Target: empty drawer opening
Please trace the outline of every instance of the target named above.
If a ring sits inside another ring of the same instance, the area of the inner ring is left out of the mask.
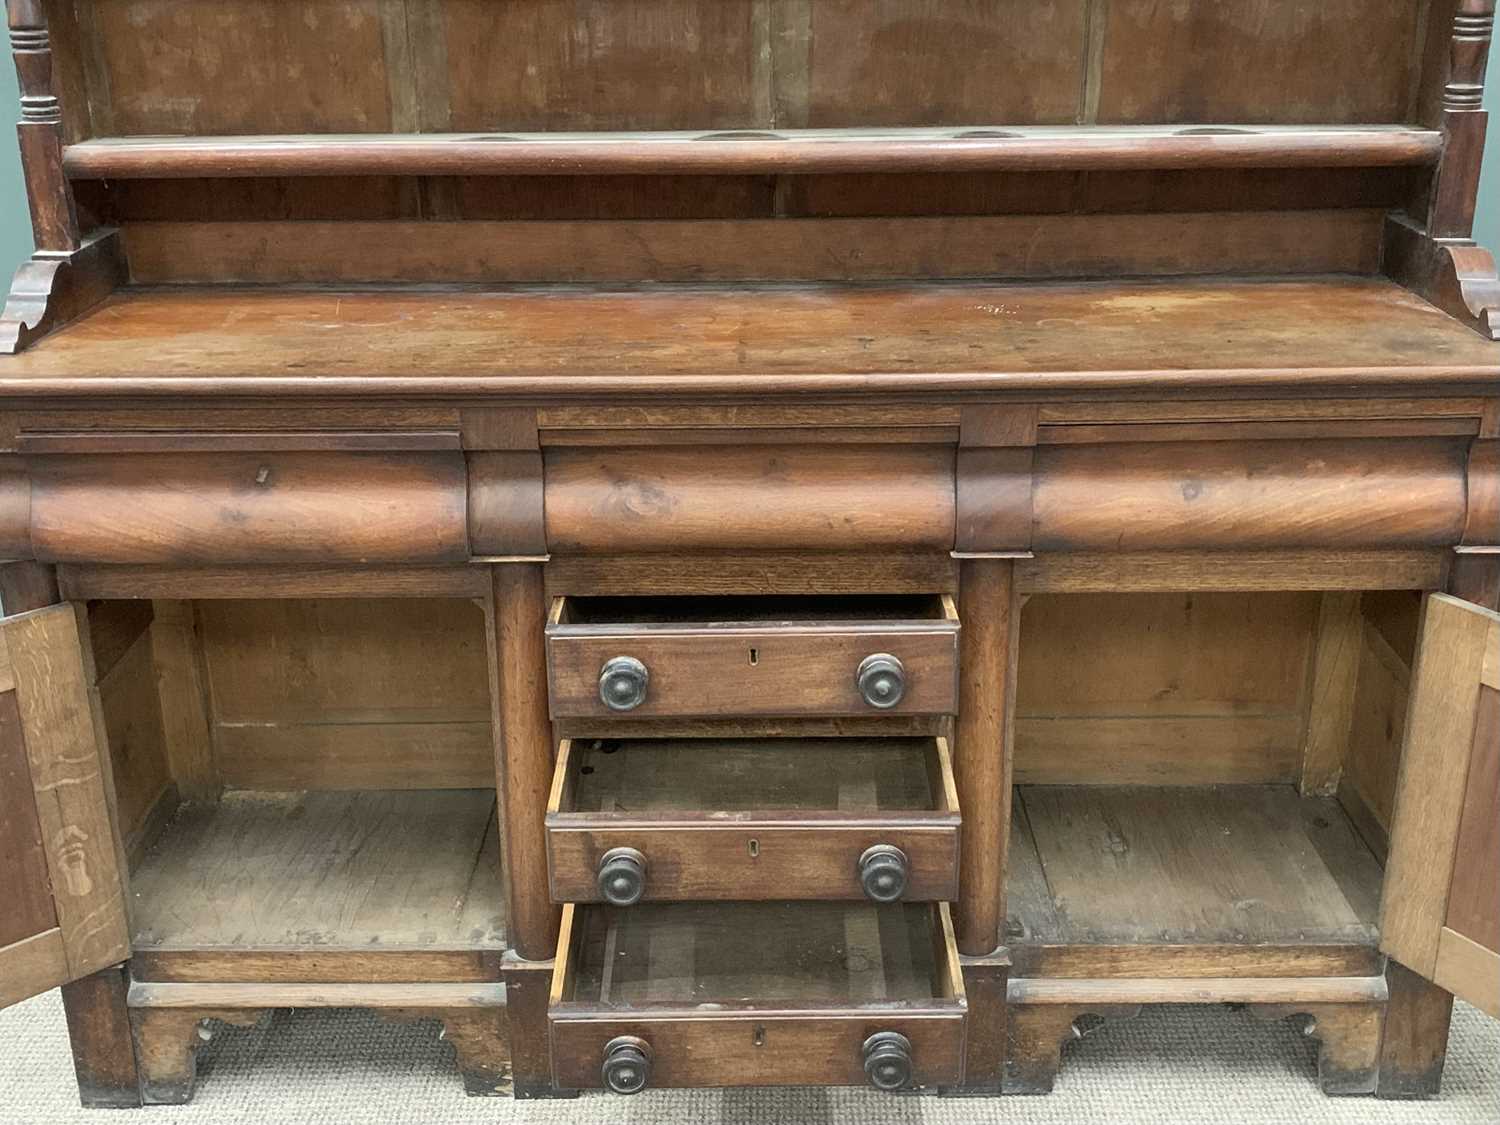
[[[938,595],[775,595],[627,597],[593,596],[565,598],[560,623],[578,625],[617,625],[633,623],[660,625],[697,623],[721,625],[866,622],[873,623],[907,620],[942,620],[944,616],[943,599]]]
[[[945,789],[931,739],[775,738],[767,739],[684,739],[574,740],[573,749],[579,768],[571,811],[646,814],[686,811],[721,812],[808,810],[868,814],[889,811],[931,810],[942,807]]]
[[[573,1001],[610,1008],[660,1005],[893,1004],[930,1002],[944,987],[941,961],[934,947],[932,909],[926,906],[771,902],[767,903],[674,904],[633,909],[593,908],[579,911],[581,929]]]

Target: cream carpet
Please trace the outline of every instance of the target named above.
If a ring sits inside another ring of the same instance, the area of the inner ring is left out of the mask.
[[[464,1097],[449,1047],[437,1039],[435,1024],[393,1024],[362,1012],[276,1012],[267,1024],[253,1029],[221,1028],[199,1054],[199,1087],[192,1105],[121,1112],[79,1110],[60,1000],[55,992],[0,1013],[0,1121],[21,1125],[138,1120],[151,1125],[222,1123],[435,1125],[549,1123],[850,1125],[1088,1125],[1092,1123],[1334,1123],[1338,1125],[1493,1125],[1500,1120],[1500,1024],[1461,1004],[1455,1016],[1442,1100],[1406,1103],[1324,1098],[1315,1084],[1314,1047],[1290,1021],[1264,1024],[1242,1011],[1219,1008],[1149,1008],[1135,1020],[1109,1023],[1066,1050],[1056,1092],[1047,1098],[947,1099],[931,1096],[887,1097],[863,1090],[773,1090],[649,1092],[629,1098],[592,1095],[572,1101],[532,1102]]]

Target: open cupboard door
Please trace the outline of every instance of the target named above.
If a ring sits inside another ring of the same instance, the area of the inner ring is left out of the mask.
[[[0,1008],[125,960],[129,953],[120,850],[109,802],[111,786],[103,736],[92,685],[91,662],[74,605],[62,604],[0,620]]]
[[[1380,920],[1382,950],[1422,976],[1494,1016],[1500,1017],[1500,615],[1450,596],[1432,594],[1426,606],[1415,667]]]

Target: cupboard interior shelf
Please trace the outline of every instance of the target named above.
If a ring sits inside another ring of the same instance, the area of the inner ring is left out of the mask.
[[[1019,944],[1052,946],[1227,945],[1375,945],[1383,870],[1334,798],[1301,797],[1292,784],[1195,787],[1023,786],[1016,790],[1008,884],[1010,929]]]
[[[131,874],[132,948],[143,953],[171,950],[246,949],[389,950],[504,949],[507,933],[493,789],[416,791],[228,792],[216,802],[184,802]]]
[[[1366,167],[1432,165],[1440,158],[1444,144],[1441,132],[1402,125],[1334,126],[1201,125],[1195,126],[903,128],[899,129],[606,133],[323,134],[216,136],[140,136],[93,138],[67,147],[63,167],[72,179],[132,179],[350,175],[527,175],[856,173],[942,171],[1065,171],[1224,168]]]

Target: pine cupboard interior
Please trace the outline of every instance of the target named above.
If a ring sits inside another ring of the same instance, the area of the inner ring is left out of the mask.
[[[1046,976],[1047,946],[1377,946],[1383,859],[1388,843],[1421,599],[1415,590],[1364,593],[1034,595],[1024,606],[1021,625],[1006,937],[1018,944],[1017,972]]]
[[[132,947],[144,955],[197,950],[352,952],[369,951],[490,952],[497,956],[507,945],[482,608],[456,600],[91,602],[90,615],[122,832],[130,860]]]
[[[1020,945],[1281,943],[1375,945],[1383,854],[1391,820],[1420,603],[1414,590],[1364,593],[1032,595],[1022,612],[1007,936]],[[505,932],[482,609],[467,600],[352,600],[91,602],[90,615],[121,824],[130,857],[134,941],[142,951],[238,945],[503,949]],[[923,739],[707,741],[699,739],[577,742],[576,808],[662,815],[680,809],[902,809],[932,808],[935,780]],[[1346,695],[1330,728],[1314,696],[1337,690]],[[701,598],[657,614],[702,616]],[[829,770],[824,788],[801,767]]]

